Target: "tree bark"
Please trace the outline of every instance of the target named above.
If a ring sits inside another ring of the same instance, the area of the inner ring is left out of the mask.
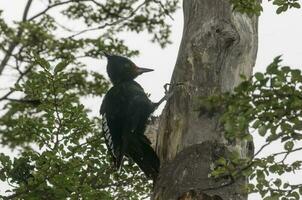
[[[240,141],[230,146],[225,139],[218,121],[220,113],[207,113],[200,115],[198,108],[198,98],[221,92],[232,91],[234,87],[240,83],[242,74],[249,78],[252,74],[252,69],[255,63],[258,44],[257,26],[258,18],[232,12],[229,0],[183,0],[184,18],[184,27],[182,40],[176,65],[172,76],[171,83],[184,83],[183,87],[177,89],[165,107],[161,116],[156,149],[161,161],[161,168],[159,177],[155,185],[153,199],[158,200],[195,199],[213,199],[240,200],[247,199],[247,195],[243,192],[242,187],[248,181],[240,180],[234,184],[223,186],[225,181],[215,181],[208,177],[214,162],[218,157],[225,155],[227,151],[234,147],[240,150],[242,158],[246,156],[250,151],[247,144]]]

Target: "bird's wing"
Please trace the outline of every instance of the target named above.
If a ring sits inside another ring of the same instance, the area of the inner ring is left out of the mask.
[[[140,85],[135,82],[128,87],[129,98],[129,102],[126,109],[127,121],[128,130],[136,134],[140,134],[142,135],[144,134],[148,119],[153,111],[154,111],[154,105],[149,99]]]
[[[112,87],[107,93],[104,98],[100,111],[103,121],[103,131],[106,144],[108,149],[114,160],[116,168],[120,168],[124,154],[128,151],[128,156],[133,157],[136,163],[140,157],[139,155],[148,156],[143,152],[147,149],[146,145],[150,145],[149,139],[141,137],[144,133],[148,118],[153,111],[153,103],[148,98],[141,86],[135,82],[131,81],[123,84]],[[141,135],[137,141],[131,139],[139,136],[137,135]],[[138,145],[130,148],[136,141]],[[144,148],[141,148],[140,145],[144,145]]]
[[[114,158],[115,156],[112,138],[108,125],[106,117],[106,114],[105,114],[103,115],[102,116],[102,129],[104,136],[105,142],[109,151],[113,154]]]
[[[140,168],[146,175],[146,176],[155,180],[158,174],[160,163],[159,159],[157,155],[151,146],[151,142],[144,134],[147,124],[148,119],[151,114],[154,110],[155,106],[149,99],[141,87],[135,82],[126,88],[128,88],[127,92],[130,94],[126,112],[127,118],[127,122],[123,128],[128,131],[124,135],[129,134],[129,136],[125,138],[127,144],[127,148],[125,148],[125,154],[133,160]]]
[[[145,131],[147,125],[148,119],[153,111],[152,102],[144,95],[136,95],[130,101],[126,112],[129,113],[128,123],[127,126],[129,126],[128,130],[129,130],[135,134],[143,135]]]
[[[121,150],[122,136],[123,118],[124,109],[123,104],[124,106],[126,100],[122,96],[122,87],[114,86],[109,90],[105,96],[100,109],[100,113],[102,116],[102,129],[104,136],[105,141],[108,151],[111,155],[117,168],[119,168],[123,157]]]

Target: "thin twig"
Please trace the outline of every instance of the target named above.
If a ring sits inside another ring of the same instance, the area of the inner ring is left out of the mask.
[[[29,66],[27,70],[21,74],[15,83],[16,84],[18,84],[27,73],[30,72],[33,66]],[[14,90],[10,90],[10,91],[0,98],[0,101],[7,100],[8,100],[8,97],[14,92],[15,92]]]
[[[60,6],[66,4],[77,2],[79,1],[73,0],[69,0],[67,1],[60,2],[50,5],[48,5],[45,9],[33,16],[28,19],[29,21],[33,21],[32,20],[41,16],[50,10],[58,6]],[[81,0],[84,1],[92,1],[90,0]]]
[[[88,32],[102,29],[108,26],[113,26],[129,19],[134,16],[134,15],[141,7],[145,5],[147,1],[144,1],[144,2],[137,6],[137,8],[132,11],[129,15],[118,20],[114,22],[108,23],[106,23],[100,26],[88,29],[83,30],[79,32],[68,37],[66,38],[73,38],[84,33]]]
[[[269,142],[265,144],[253,155],[254,156],[250,159],[252,160],[260,153],[261,153],[262,150],[266,147],[272,143],[270,142]]]
[[[166,15],[170,17],[170,19],[174,21],[174,18],[170,15],[169,11],[168,11],[160,0],[153,0],[154,2],[159,4],[164,11]]]
[[[273,154],[272,155],[272,156],[276,156],[284,154],[292,153],[297,151],[301,151],[302,149],[302,147],[294,149],[293,150],[280,152]]]

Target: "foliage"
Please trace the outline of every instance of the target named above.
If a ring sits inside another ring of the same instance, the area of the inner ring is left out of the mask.
[[[217,111],[224,111],[221,119],[221,123],[225,132],[225,136],[228,141],[252,141],[252,135],[258,133],[259,136],[264,138],[266,142],[252,157],[241,158],[239,152],[230,152],[229,158],[220,158],[216,163],[216,169],[212,172],[212,176],[218,178],[222,176],[230,176],[232,181],[244,176],[248,176],[251,182],[246,189],[250,192],[259,192],[264,200],[287,199],[294,199],[298,200],[302,194],[302,183],[294,183],[286,182],[281,178],[287,174],[294,173],[302,169],[302,160],[293,160],[292,154],[296,155],[302,152],[302,75],[300,70],[280,65],[281,60],[279,55],[267,68],[265,73],[258,72],[249,80],[244,81],[231,93],[213,96],[203,100],[203,105],[209,108],[215,107]],[[276,142],[282,144],[284,148],[267,156],[261,155],[266,148]]]
[[[233,9],[238,12],[243,13],[245,13],[249,15],[253,15],[255,14],[259,16],[263,10],[260,0],[230,0],[230,1],[233,5]],[[269,0],[267,1],[272,1],[273,5],[277,6],[276,13],[279,14],[286,11],[291,8],[300,8],[301,6],[299,0]]]
[[[13,85],[1,91],[3,94],[0,98],[2,108],[0,122],[0,144],[19,150],[19,156],[11,157],[0,153],[0,180],[5,181],[12,187],[4,199],[111,199],[142,199],[148,196],[150,189],[150,184],[131,161],[126,161],[125,171],[118,174],[114,172],[107,157],[100,131],[100,119],[88,116],[88,111],[81,103],[80,99],[90,96],[102,96],[110,86],[101,74],[85,69],[86,64],[84,58],[100,59],[103,51],[131,56],[137,55],[138,51],[129,49],[120,35],[125,31],[137,33],[148,32],[152,41],[163,47],[170,43],[171,28],[166,19],[178,9],[178,0],[63,0],[42,0],[44,6],[40,12],[30,13],[34,0],[27,0],[21,20],[9,23],[4,20],[0,9],[0,76],[5,71],[17,76]],[[256,178],[259,184],[255,186],[250,185],[250,191],[262,191],[264,197],[269,192],[294,197],[300,186],[283,183],[280,178],[270,182],[266,179],[269,173],[283,173],[290,170],[294,171],[300,168],[300,161],[285,166],[286,157],[292,152],[301,150],[296,145],[295,141],[300,139],[299,133],[291,132],[301,125],[293,119],[290,124],[285,122],[275,130],[275,136],[268,140],[268,144],[279,139],[284,143],[285,151],[268,158],[254,159],[239,159],[234,152],[232,162],[220,159],[220,167],[216,169],[216,176],[226,172],[236,178],[243,174]],[[227,117],[238,111],[236,107],[222,118],[229,140],[238,138],[251,139],[245,130],[251,123],[255,124],[257,120],[248,114],[240,119]],[[251,14],[260,14],[262,8],[258,0],[231,0],[235,11]],[[232,104],[231,100],[242,95],[243,101],[248,95],[237,89],[236,93],[216,97],[209,101],[208,105],[215,110],[212,101]],[[268,120],[256,127],[262,135],[267,136],[274,129],[268,125],[270,115],[266,116],[261,108],[266,108],[264,102],[258,111],[258,115]],[[290,8],[300,8],[298,0],[274,0],[273,4],[278,6],[277,13],[283,12]],[[248,88],[261,89],[267,82],[257,88],[254,84],[244,81]],[[258,80],[259,84],[264,82],[268,74],[258,74],[255,78],[264,76],[262,81]],[[287,74],[300,77],[295,71],[289,70]],[[277,162],[278,157],[284,155],[285,159]],[[266,187],[272,183],[278,188]],[[242,112],[248,109],[239,106]],[[234,167],[227,168],[231,162]],[[232,128],[232,123],[237,125]],[[78,27],[75,31],[72,27]],[[278,112],[282,112],[282,106]]]
[[[82,87],[69,86],[74,68],[64,69],[68,62],[62,61],[52,69],[47,61],[38,57],[36,62],[44,69],[32,72],[30,77],[24,84],[20,85],[20,91],[27,95],[23,100],[34,99],[40,101],[36,103],[11,102],[6,105],[9,110],[0,120],[2,138],[7,144],[24,146],[20,156],[12,160],[2,153],[0,157],[1,167],[1,180],[9,182],[12,187],[10,198],[27,199],[64,199],[68,198],[75,199],[93,199],[97,198],[106,199],[124,199],[137,199],[148,196],[150,190],[147,179],[143,178],[137,167],[128,161],[126,165],[126,171],[123,171],[118,175],[110,164],[105,152],[99,119],[95,118],[91,119],[87,116],[87,112],[79,99],[81,90],[90,93],[94,93],[102,87],[104,91],[108,88],[103,79],[85,82],[87,77],[83,77],[83,83]]]
[[[138,51],[129,49],[120,34],[126,31],[135,33],[148,32],[152,41],[163,47],[170,43],[170,26],[166,20],[178,7],[177,0],[168,1],[146,0],[63,0],[43,0],[42,11],[35,13],[31,13],[32,4],[39,4],[39,1],[27,0],[21,20],[10,23],[3,18],[3,11],[0,11],[0,74],[2,79],[5,71],[16,76],[15,82],[10,86],[1,90],[0,144],[18,150],[20,155],[10,157],[4,154],[0,154],[0,180],[8,183],[12,187],[2,199],[143,199],[149,196],[150,190],[150,183],[133,163],[129,160],[125,161],[126,168],[117,174],[111,165],[101,136],[100,119],[92,116],[88,116],[89,110],[83,106],[80,100],[87,97],[100,97],[107,91],[109,84],[102,75],[87,68],[85,59],[101,59],[103,51],[130,56],[138,55]]]

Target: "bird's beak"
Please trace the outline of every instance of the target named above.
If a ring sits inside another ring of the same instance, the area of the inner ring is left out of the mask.
[[[153,69],[145,68],[143,68],[137,67],[136,71],[138,75],[148,72],[155,71]]]

